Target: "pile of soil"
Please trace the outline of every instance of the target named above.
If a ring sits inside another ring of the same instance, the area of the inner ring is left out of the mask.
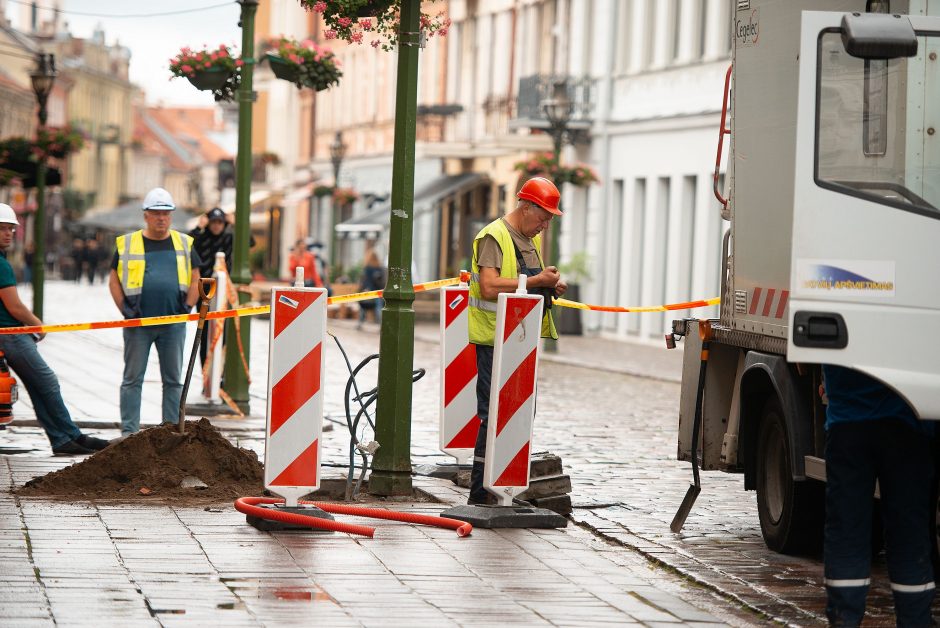
[[[180,434],[176,425],[163,425],[138,432],[74,465],[29,481],[16,493],[25,496],[43,496],[74,499],[107,499],[127,501],[167,501],[177,505],[202,504],[228,500],[243,496],[260,495],[263,488],[263,468],[254,452],[233,446],[206,418],[196,421],[187,421],[185,433]],[[192,476],[208,486],[204,488],[184,488],[180,486],[183,479]]]

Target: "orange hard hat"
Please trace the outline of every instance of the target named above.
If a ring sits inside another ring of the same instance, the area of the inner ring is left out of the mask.
[[[517,194],[517,198],[532,202],[553,214],[561,216],[562,214],[559,208],[560,197],[560,193],[556,186],[548,179],[541,177],[534,177],[525,182]]]

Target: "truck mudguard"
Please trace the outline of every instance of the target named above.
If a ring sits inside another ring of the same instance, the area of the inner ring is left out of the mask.
[[[756,490],[756,444],[762,409],[772,395],[776,395],[783,409],[792,460],[793,479],[799,481],[805,480],[805,455],[814,453],[814,433],[812,417],[808,409],[811,405],[799,387],[797,378],[784,356],[749,350],[745,357],[744,371],[741,381],[740,402],[741,422],[738,456],[744,464],[746,490]]]

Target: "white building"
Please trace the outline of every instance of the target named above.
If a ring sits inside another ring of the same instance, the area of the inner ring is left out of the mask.
[[[593,277],[580,295],[588,303],[647,306],[718,296],[722,238],[726,225],[720,218],[720,205],[713,193],[713,177],[725,75],[730,63],[730,33],[732,0],[558,0],[557,47],[561,50],[556,72],[573,76],[589,75],[597,80],[589,144],[581,143],[566,149],[563,160],[587,161],[596,167],[602,183],[586,189],[568,187],[564,203],[569,210],[562,220],[562,259],[582,250],[590,256]],[[676,314],[586,314],[586,328],[614,336],[660,342]]]

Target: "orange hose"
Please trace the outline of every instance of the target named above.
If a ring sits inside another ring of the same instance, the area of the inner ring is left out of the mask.
[[[235,508],[240,512],[261,518],[317,528],[363,535],[372,538],[375,528],[352,524],[346,524],[320,518],[257,507],[256,504],[269,504],[284,503],[284,499],[253,497],[242,497],[235,501]],[[472,524],[454,519],[413,513],[404,513],[382,509],[331,503],[299,500],[299,504],[313,505],[327,512],[341,514],[391,520],[456,530],[459,537],[469,536],[472,531]]]

